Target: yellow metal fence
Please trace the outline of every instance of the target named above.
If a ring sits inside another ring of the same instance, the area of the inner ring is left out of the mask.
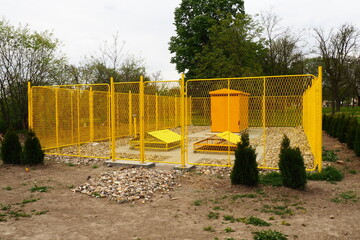
[[[251,145],[256,149],[259,168],[277,169],[278,158],[281,141],[284,134],[288,135],[293,145],[300,148],[303,153],[307,170],[321,169],[321,153],[322,149],[321,128],[321,90],[322,82],[321,67],[318,76],[304,75],[217,79],[195,79],[184,82],[184,75],[180,80],[168,81],[152,81],[144,82],[142,77],[139,82],[114,82],[112,79],[110,84],[73,85],[55,86],[29,86],[29,127],[35,131],[45,151],[49,154],[122,160],[145,161],[171,163],[184,165],[188,164],[222,166],[232,166],[234,159],[234,150],[242,132],[248,131]]]

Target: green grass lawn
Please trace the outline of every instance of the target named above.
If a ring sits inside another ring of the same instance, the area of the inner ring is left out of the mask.
[[[336,112],[336,115],[344,114],[347,115],[352,115],[356,117],[357,117],[359,124],[360,122],[360,106],[351,107],[351,106],[349,107],[342,107],[340,108],[340,112]],[[323,108],[323,113],[326,114],[331,114],[331,107],[326,107],[328,108]]]

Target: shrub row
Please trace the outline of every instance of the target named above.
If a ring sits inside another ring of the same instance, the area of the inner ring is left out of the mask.
[[[5,164],[30,165],[33,165],[43,163],[44,159],[44,153],[42,149],[41,150],[41,145],[39,140],[36,136],[34,132],[30,131],[26,133],[26,139],[23,147],[21,146],[18,135],[12,130],[8,130],[5,135],[2,143],[1,150],[1,155],[2,159]]]
[[[352,116],[347,116],[343,114],[341,115],[328,115],[324,114],[322,119],[323,123],[323,130],[328,134],[333,137],[338,139],[342,143],[346,143],[349,149],[355,150],[355,155],[360,156],[360,126],[358,122],[356,117]]]

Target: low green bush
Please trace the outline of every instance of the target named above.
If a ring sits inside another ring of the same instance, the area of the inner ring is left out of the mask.
[[[21,152],[22,150],[18,135],[12,130],[8,130],[5,135],[2,144],[1,151],[1,155],[2,159],[5,164],[20,164],[21,162]]]
[[[278,172],[274,171],[269,173],[261,174],[260,177],[259,182],[264,185],[273,186],[282,186],[283,184],[283,182],[281,174]]]
[[[265,230],[261,231],[253,232],[254,236],[254,240],[288,240],[287,235],[285,235],[282,233],[278,231],[269,229],[270,230]]]
[[[22,164],[27,165],[31,165],[40,164],[44,162],[44,156],[45,156],[40,143],[39,139],[38,139],[33,131],[28,131],[27,135],[22,156]]]
[[[311,172],[307,173],[307,178],[308,180],[321,181],[340,181],[344,178],[344,174],[336,168],[332,166],[327,166],[321,171],[323,172]]]
[[[360,155],[360,126],[358,125],[356,129],[355,139],[354,144],[354,149],[355,155],[359,157]]]
[[[334,137],[335,139],[337,136],[337,129],[339,122],[339,120],[340,118],[336,116],[334,116],[333,119],[330,131],[330,136]]]
[[[249,137],[248,133],[243,133],[241,137],[241,142],[238,143],[235,152],[235,160],[234,165],[232,171],[230,175],[231,183],[234,184],[240,184],[250,186],[257,186],[259,178],[259,173],[257,168],[256,155],[255,149],[249,145]]]
[[[337,129],[337,136],[338,140],[342,143],[345,143],[346,141],[346,130],[348,122],[348,117],[346,117],[343,113],[339,119],[339,121]]]
[[[304,189],[306,186],[306,172],[303,157],[301,153],[299,148],[294,148],[290,147],[290,141],[286,135],[284,135],[283,140],[281,146],[280,154],[279,169],[282,176],[284,186],[296,189]]]
[[[345,137],[348,148],[353,150],[354,149],[354,145],[356,134],[356,130],[358,126],[358,122],[356,117],[350,117],[349,122],[347,129],[347,133]]]

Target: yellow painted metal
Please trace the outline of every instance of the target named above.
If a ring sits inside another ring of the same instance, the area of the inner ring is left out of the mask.
[[[220,132],[227,131],[236,132],[240,132],[248,128],[248,98],[249,94],[244,92],[224,88],[224,89],[217,90],[209,92],[210,96],[211,104],[211,132]],[[228,116],[225,119],[224,116]]]
[[[111,97],[111,158],[114,162],[115,161],[116,153],[116,147],[115,128],[115,92],[114,81],[112,77],[110,79]]]
[[[80,143],[81,145],[80,132],[81,132],[80,129],[80,91],[78,91],[77,94],[77,151],[79,156],[80,154]]]
[[[184,81],[185,77],[183,73],[181,76],[180,97],[180,119],[181,137],[181,163],[182,167],[185,167],[185,157],[186,159],[185,152],[185,110],[185,79]]]
[[[133,121],[135,122],[133,122],[134,128],[134,134],[133,132],[134,137],[136,137],[137,131],[137,120],[135,116]]]
[[[166,130],[160,130],[156,131],[148,132],[147,133],[156,138],[166,143],[170,143],[178,141],[181,141],[181,136],[178,134],[168,129],[164,129]]]
[[[232,143],[236,144],[240,142],[241,142],[241,140],[240,136],[233,133],[229,131],[224,131],[226,132],[223,132],[215,135],[218,136]]]
[[[94,140],[94,114],[93,97],[93,89],[94,88],[90,87],[89,92],[89,113],[90,129],[90,142],[93,142]]]
[[[262,165],[266,164],[266,160],[268,160],[265,158],[266,150],[266,130],[266,78],[263,78],[263,90],[262,107],[262,121],[263,133],[262,137],[263,149],[263,154],[262,159],[264,159],[264,164]]]
[[[323,130],[322,123],[322,74],[322,65],[318,67],[317,87],[317,96],[314,98],[318,101],[316,102],[317,112],[317,126],[315,127],[317,132],[317,144],[315,148],[316,148],[316,155],[318,170],[320,173],[322,170],[322,128]]]
[[[159,128],[159,109],[158,98],[158,94],[155,94],[155,129],[158,130]]]
[[[29,80],[27,86],[28,87],[27,90],[28,94],[27,98],[28,96],[28,128],[31,129],[32,129],[32,118],[33,120],[32,113],[32,107],[31,100],[32,102],[32,97],[31,90],[32,92],[31,83]]]
[[[58,148],[59,144],[59,121],[58,104],[58,89],[55,89],[55,121],[56,137],[56,145]]]
[[[139,99],[139,107],[140,113],[139,111],[140,117],[139,115],[140,121],[140,161],[143,163],[145,160],[145,139],[144,122],[145,118],[144,120],[144,77],[142,76],[140,77],[139,94],[140,94]]]
[[[133,116],[132,109],[132,97],[131,90],[129,90],[128,99],[128,115],[129,135],[132,135],[133,131],[132,130],[133,125],[132,127],[133,119],[132,121]],[[136,134],[136,129],[135,132],[134,137]]]
[[[220,166],[231,166],[233,159],[232,151],[235,140],[230,144],[222,144],[228,157],[214,156],[214,163],[193,162],[188,157],[188,139],[195,143],[203,133],[204,139],[210,131],[212,118],[211,101],[211,92],[225,88],[223,109],[230,109],[235,105],[232,99],[232,90],[248,93],[248,105],[242,104],[244,100],[239,100],[239,107],[249,111],[242,114],[246,119],[240,119],[240,123],[248,119],[247,125],[252,129],[259,129],[260,140],[255,144],[262,149],[261,168],[270,169],[277,168],[266,161],[269,150],[270,128],[291,127],[299,127],[303,129],[315,159],[314,165],[307,170],[317,169],[321,172],[321,67],[318,76],[304,75],[237,78],[207,79],[202,80],[196,79],[188,80],[184,86],[184,76],[179,80],[169,81],[143,82],[143,77],[141,82],[120,82],[108,84],[93,84],[57,86],[34,86],[28,85],[29,103],[29,124],[39,136],[41,142],[48,154],[58,154],[71,156],[122,159],[124,155],[115,148],[117,140],[123,145],[129,145],[130,136],[139,137],[139,154],[135,154],[134,161],[141,161],[168,162],[150,158],[152,149],[147,147],[145,152],[146,132],[169,129],[180,134],[180,140],[181,152],[178,157],[178,161],[172,160],[168,163],[205,165]],[[227,110],[223,112],[225,131],[234,132],[231,128],[232,111]],[[176,148],[161,141],[153,141],[153,149],[171,148]],[[97,146],[104,146],[108,151],[97,151]]]

